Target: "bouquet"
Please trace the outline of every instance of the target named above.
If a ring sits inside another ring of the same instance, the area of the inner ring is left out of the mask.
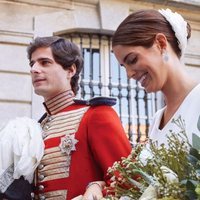
[[[193,145],[189,144],[183,121],[180,117],[172,122],[176,123],[181,128],[179,133],[171,132],[167,139],[168,148],[164,144],[158,147],[157,144],[150,141],[148,145],[140,144],[134,147],[130,155],[126,158],[122,158],[122,160],[114,163],[112,167],[108,169],[108,173],[111,177],[109,186],[106,187],[104,191],[106,193],[103,199],[118,200],[116,199],[125,200],[196,200],[200,200],[200,137],[193,133]],[[141,154],[148,154],[148,158],[144,159]],[[198,125],[200,131],[200,122]]]

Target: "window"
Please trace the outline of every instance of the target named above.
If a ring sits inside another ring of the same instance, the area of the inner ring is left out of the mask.
[[[152,93],[148,95],[141,86],[134,80],[128,80],[126,75],[125,68],[120,67],[114,55],[111,51],[111,41],[112,35],[93,34],[87,33],[71,33],[69,34],[61,35],[63,36],[79,45],[82,50],[83,55],[84,59],[84,68],[81,74],[79,96],[84,99],[88,99],[92,97],[99,96],[111,96],[117,98],[117,103],[114,107],[120,117],[121,121],[130,140],[134,142],[144,141],[148,136],[148,131],[150,122],[153,115],[157,109],[157,95]]]

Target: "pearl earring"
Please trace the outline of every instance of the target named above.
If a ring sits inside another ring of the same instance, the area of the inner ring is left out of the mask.
[[[164,49],[163,48],[162,56],[164,61],[167,62],[169,60],[169,56],[166,50]]]

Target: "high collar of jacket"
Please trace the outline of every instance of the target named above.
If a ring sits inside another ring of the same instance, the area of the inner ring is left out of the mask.
[[[63,109],[70,105],[74,103],[74,101],[73,100],[75,95],[74,94],[72,90],[68,90],[66,91],[65,91],[48,100],[43,103],[44,106],[48,114],[51,115],[57,114],[59,112]]]

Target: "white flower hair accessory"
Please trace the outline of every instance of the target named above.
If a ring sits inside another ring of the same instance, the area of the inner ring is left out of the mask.
[[[165,17],[165,18],[170,24],[172,28],[175,33],[175,35],[178,41],[179,48],[181,51],[181,56],[183,56],[187,45],[187,23],[183,18],[181,15],[176,12],[172,12],[171,10],[167,8],[166,10],[164,9],[162,9],[158,10],[159,13]]]

